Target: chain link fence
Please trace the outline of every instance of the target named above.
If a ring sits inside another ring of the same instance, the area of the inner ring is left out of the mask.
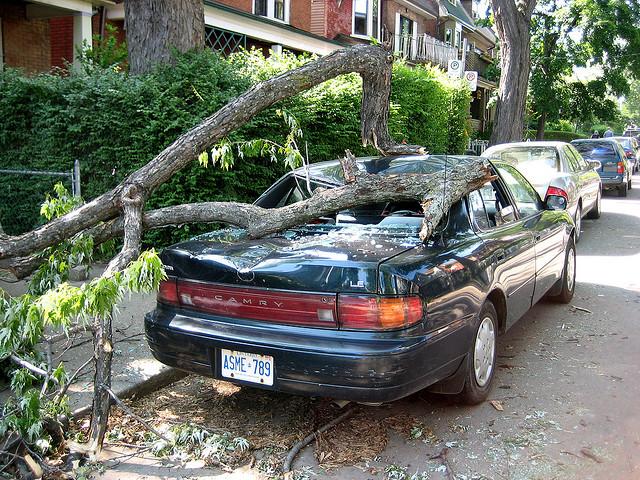
[[[80,175],[80,164],[77,159],[70,171],[53,171],[18,169],[0,169],[0,224],[7,235],[15,235],[27,232],[42,224],[42,219],[40,215],[40,208],[47,194],[52,192],[55,184],[61,182],[76,196],[81,196]]]

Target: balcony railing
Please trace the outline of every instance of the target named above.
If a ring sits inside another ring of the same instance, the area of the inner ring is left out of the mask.
[[[466,55],[465,68],[467,70],[477,71],[480,76],[485,77],[485,73],[487,69],[491,62],[476,52],[472,51],[468,51]]]
[[[393,35],[394,50],[402,55],[402,57],[410,61],[419,62],[427,62],[439,65],[447,69],[449,60],[458,59],[458,50],[426,34],[420,35]]]

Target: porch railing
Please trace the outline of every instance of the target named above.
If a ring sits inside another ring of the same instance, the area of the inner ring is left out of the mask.
[[[418,35],[393,35],[393,43],[394,51],[401,54],[402,57],[410,61],[423,62],[427,62],[439,65],[445,68],[447,68],[449,60],[458,59],[458,50],[451,46],[426,34]]]

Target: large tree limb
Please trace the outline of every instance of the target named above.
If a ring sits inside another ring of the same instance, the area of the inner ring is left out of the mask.
[[[0,239],[0,259],[22,257],[43,249],[99,223],[117,217],[122,207],[122,199],[126,189],[134,185],[143,192],[145,198],[174,175],[178,171],[197,159],[198,155],[209,148],[262,111],[281,100],[288,98],[332,78],[351,72],[359,73],[363,79],[363,101],[361,111],[361,137],[363,144],[376,146],[381,152],[395,152],[397,148],[420,153],[420,146],[396,146],[391,140],[386,123],[389,111],[390,80],[392,64],[392,53],[380,46],[370,45],[360,45],[340,50],[290,71],[257,84],[198,125],[181,136],[151,161],[131,175],[115,188],[63,217],[58,218],[35,230],[18,236]]]
[[[372,175],[358,170],[353,157],[348,154],[341,162],[348,182],[340,187],[318,191],[309,199],[285,207],[266,209],[255,205],[235,202],[205,202],[166,207],[146,212],[141,217],[143,231],[170,226],[194,223],[223,223],[247,229],[249,236],[254,238],[270,234],[305,223],[316,218],[361,205],[384,201],[419,201],[424,205],[425,221],[421,236],[427,239],[448,207],[469,191],[479,187],[491,178],[488,167],[480,157],[466,159],[461,161],[455,157],[451,158],[450,166],[445,170],[433,174]],[[125,226],[126,221],[120,217],[86,231],[94,238],[94,244],[98,245],[110,239],[123,236],[130,229]],[[35,270],[43,260],[36,256],[18,259],[7,268],[18,278],[23,278]],[[118,263],[128,263],[132,258],[131,253],[123,259],[120,254]]]

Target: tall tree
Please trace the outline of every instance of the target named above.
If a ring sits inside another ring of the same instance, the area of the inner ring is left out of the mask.
[[[602,121],[613,120],[618,112],[615,104],[606,96],[618,96],[629,92],[629,78],[640,78],[640,22],[640,3],[636,0],[542,0],[534,12],[532,22],[532,69],[530,81],[530,91],[534,112],[538,119],[538,138],[542,138],[546,120],[560,116],[580,122],[589,122],[596,118]],[[582,85],[570,82],[570,74],[573,66],[594,67],[593,72],[600,70],[602,74],[597,78]]]
[[[629,92],[625,97],[623,105],[623,114],[631,120],[637,124],[640,124],[640,81],[635,80],[630,86]]]
[[[495,144],[521,140],[524,128],[524,120],[530,65],[530,24],[532,13],[536,5],[536,0],[492,0],[492,6],[495,25],[500,42],[500,52],[501,76],[497,102],[496,117],[490,143]]]
[[[563,8],[558,4],[558,0],[542,0],[533,15],[531,25],[531,71],[529,83],[529,92],[533,110],[538,119],[537,134],[537,140],[543,140],[546,122],[550,120],[556,120],[568,101],[566,78],[571,74],[572,66],[569,56],[569,50],[572,46],[569,34],[574,26],[564,20],[568,13],[568,8]]]
[[[125,0],[125,9],[126,35],[129,57],[129,68],[131,73],[136,74],[147,72],[158,63],[172,62],[172,49],[182,52],[204,48],[204,9],[202,0]]]

